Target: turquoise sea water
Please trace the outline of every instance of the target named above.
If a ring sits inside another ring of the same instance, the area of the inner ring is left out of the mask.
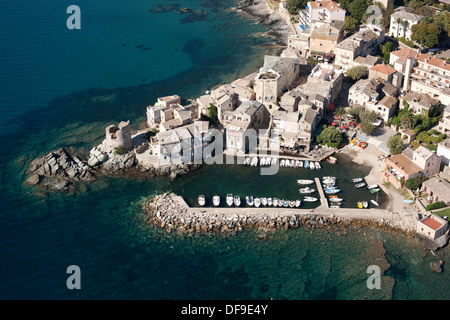
[[[139,128],[145,116],[145,106],[154,102],[158,96],[177,93],[184,98],[194,98],[218,83],[226,82],[254,71],[261,65],[264,53],[272,53],[273,39],[260,36],[267,28],[226,9],[235,4],[228,1],[136,1],[124,3],[120,1],[77,1],[82,13],[82,29],[69,31],[65,26],[67,1],[32,2],[6,0],[0,4],[0,68],[1,72],[0,105],[2,114],[0,136],[0,196],[2,207],[0,218],[0,299],[356,299],[448,299],[449,274],[445,267],[450,261],[447,247],[439,252],[437,257],[423,251],[418,241],[384,231],[369,228],[336,232],[300,229],[278,232],[260,240],[258,231],[243,232],[231,237],[203,235],[184,238],[166,234],[142,222],[141,204],[148,196],[167,191],[179,192],[192,204],[198,194],[233,193],[293,197],[297,196],[295,179],[313,176],[308,170],[281,168],[277,176],[262,177],[252,168],[237,165],[207,166],[192,174],[172,182],[164,178],[150,180],[104,177],[95,183],[82,185],[75,195],[46,193],[22,185],[29,161],[61,146],[70,147],[84,154],[102,140],[105,125],[130,119],[134,128]],[[371,237],[381,238],[387,251],[386,257],[391,266],[385,275],[395,279],[395,287],[383,285],[381,291],[371,291],[366,288],[367,267],[375,263],[368,253],[372,245]],[[321,174],[338,175],[344,180],[367,173],[367,168],[352,166],[343,157],[336,166],[325,164]],[[82,273],[82,290],[72,292],[66,288],[66,267],[78,264]],[[346,205],[350,206],[364,195],[349,184],[345,186]],[[204,11],[199,15],[178,14],[172,4]],[[444,259],[444,273],[438,274],[430,270],[428,262]],[[166,10],[158,13],[156,4],[162,4]],[[100,103],[96,98],[106,96],[111,98]]]

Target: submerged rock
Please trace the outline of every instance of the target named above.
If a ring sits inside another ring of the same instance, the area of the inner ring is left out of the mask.
[[[443,262],[442,260],[438,260],[440,261],[430,262],[430,268],[434,271],[438,273],[441,273],[442,272],[442,268]]]

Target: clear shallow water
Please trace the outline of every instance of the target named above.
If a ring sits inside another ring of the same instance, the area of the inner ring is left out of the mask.
[[[351,230],[346,234],[319,230],[311,231],[301,229],[269,234],[266,240],[258,239],[258,232],[244,232],[231,237],[201,235],[184,239],[163,233],[142,222],[141,203],[145,198],[161,192],[175,191],[194,203],[198,194],[232,193],[297,197],[295,179],[312,177],[308,170],[282,168],[276,177],[260,177],[254,168],[239,166],[208,166],[193,174],[172,182],[167,179],[143,180],[105,177],[94,183],[85,185],[74,195],[46,193],[23,186],[26,168],[32,159],[61,146],[71,147],[84,154],[103,139],[104,126],[129,118],[136,128],[144,118],[146,105],[153,103],[158,96],[177,92],[183,97],[196,97],[210,87],[248,73],[259,67],[270,40],[253,34],[267,29],[223,9],[231,4],[224,1],[214,2],[192,1],[180,3],[180,7],[200,8],[208,13],[205,20],[191,22],[175,12],[153,13],[147,11],[159,2],[134,1],[125,5],[118,1],[93,3],[81,0],[76,3],[82,8],[82,30],[78,33],[65,30],[66,5],[56,1],[35,4],[24,1],[2,1],[0,66],[2,71],[0,94],[2,118],[0,153],[0,197],[3,209],[0,215],[0,299],[338,299],[448,299],[449,273],[437,274],[429,270],[428,263],[437,259],[430,254],[423,258],[423,251],[416,241],[379,230]],[[369,291],[365,286],[367,266],[375,262],[366,254],[371,245],[370,236],[383,237],[388,261],[392,266],[386,273],[397,281],[393,291],[388,285],[378,292]],[[66,288],[66,267],[73,264],[79,265],[82,272],[82,290],[74,292]],[[368,169],[356,167],[341,173],[346,160],[341,158],[337,167],[325,164],[321,174],[353,177],[365,173]],[[344,194],[350,205],[361,196],[349,183]],[[450,261],[447,248],[439,252],[446,265]],[[99,102],[96,97],[111,97],[107,102]]]

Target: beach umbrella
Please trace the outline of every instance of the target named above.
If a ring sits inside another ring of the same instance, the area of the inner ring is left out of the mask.
[[[332,122],[332,123],[330,124],[334,126],[338,124],[336,122]]]
[[[350,123],[348,124],[353,126],[355,124],[352,122],[348,122]]]
[[[347,126],[343,125],[342,124],[341,129],[347,129]]]
[[[357,127],[360,128],[360,124],[358,124]]]
[[[339,116],[334,116],[334,119],[339,119]]]

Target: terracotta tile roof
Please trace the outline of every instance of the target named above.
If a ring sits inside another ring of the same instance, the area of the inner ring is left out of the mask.
[[[396,72],[397,72],[397,70],[389,66],[382,64],[377,64],[369,69],[369,70],[374,71],[388,75],[390,75]]]
[[[420,55],[416,51],[409,48],[404,48],[406,49],[403,49],[391,52],[390,54],[393,55],[397,56],[401,61],[405,61],[409,58],[411,57],[415,58]]]
[[[434,230],[438,230],[442,225],[441,223],[435,220],[431,217],[431,216],[421,222]]]
[[[345,12],[346,12],[346,10],[340,6],[337,2],[324,0],[325,1],[312,1],[308,3],[310,8],[317,8],[322,7],[320,8],[325,8],[330,12],[332,12],[339,9]]]
[[[426,63],[435,67],[436,67],[450,71],[450,64],[446,63],[446,61],[438,58],[433,57],[430,55],[425,54],[421,54],[415,59],[421,62]]]
[[[402,153],[392,156],[386,160],[386,164],[394,166],[402,171],[408,175],[411,175],[417,173],[421,171],[421,168],[418,166],[404,155]]]

